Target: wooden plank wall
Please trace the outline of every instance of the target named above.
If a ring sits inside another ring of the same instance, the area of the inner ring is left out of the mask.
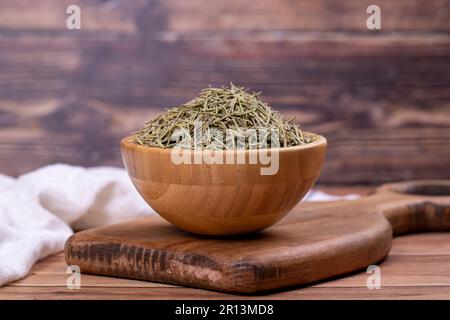
[[[118,144],[120,137],[139,128],[145,120],[166,107],[185,102],[207,85],[223,85],[230,81],[263,92],[263,98],[289,116],[294,115],[304,129],[324,134],[329,140],[329,152],[320,182],[335,184],[371,184],[404,179],[450,178],[450,0],[321,0],[311,1],[289,0],[134,0],[69,0],[0,0],[0,172],[15,176],[49,163],[62,162],[87,166],[104,165],[121,165]],[[77,3],[82,9],[82,30],[66,30],[66,6]],[[377,3],[382,9],[382,30],[370,31],[366,29],[367,5]]]

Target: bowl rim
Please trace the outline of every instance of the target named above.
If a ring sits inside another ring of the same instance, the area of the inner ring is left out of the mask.
[[[281,153],[295,152],[298,151],[315,148],[321,146],[327,146],[327,140],[324,136],[310,132],[304,131],[304,133],[316,135],[317,139],[310,143],[303,145],[285,147],[271,148],[243,150],[239,149],[235,150],[219,150],[199,149],[195,150],[189,149],[180,149],[184,152],[201,153],[205,151],[223,152],[227,153],[232,152],[234,153],[239,152],[251,153],[252,152],[271,151],[275,151]],[[134,137],[138,134],[135,133],[122,138],[120,143],[121,147],[133,148],[143,152],[158,152],[162,153],[167,152],[167,153],[171,152],[174,148],[166,148],[152,147],[140,145],[134,142]]]

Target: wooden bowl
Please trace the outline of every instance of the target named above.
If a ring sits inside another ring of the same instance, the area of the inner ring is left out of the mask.
[[[279,168],[275,175],[261,175],[261,169],[269,165],[248,163],[252,153],[258,150],[244,150],[222,151],[224,155],[234,157],[241,156],[245,157],[245,164],[177,164],[172,161],[171,155],[172,149],[155,148],[137,145],[133,141],[133,135],[121,140],[122,157],[127,171],[139,193],[156,212],[166,220],[182,229],[198,234],[220,236],[237,235],[256,231],[269,227],[285,216],[303,197],[313,185],[318,177],[324,160],[327,142],[321,135],[312,143],[302,146],[273,149],[268,149],[270,155],[278,153]],[[201,150],[189,151],[193,159]]]

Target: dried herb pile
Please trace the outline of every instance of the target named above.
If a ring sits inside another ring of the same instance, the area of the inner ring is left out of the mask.
[[[187,136],[193,139],[195,132],[195,125],[201,123],[202,129],[206,137],[199,148],[214,149],[229,149],[229,144],[225,143],[227,134],[233,133],[234,139],[238,137],[245,138],[245,149],[261,147],[261,142],[254,143],[248,136],[249,129],[259,130],[267,133],[266,138],[267,142],[266,147],[287,147],[307,144],[314,140],[314,135],[303,133],[292,121],[288,121],[259,98],[260,93],[250,92],[246,88],[236,86],[231,83],[229,87],[214,88],[210,87],[202,90],[196,98],[184,104],[170,109],[147,122],[144,127],[135,136],[135,143],[146,146],[165,148],[172,148],[178,143],[181,135]],[[209,133],[213,131],[219,131],[225,138],[221,141]],[[277,141],[271,141],[272,137],[270,130],[277,132]]]

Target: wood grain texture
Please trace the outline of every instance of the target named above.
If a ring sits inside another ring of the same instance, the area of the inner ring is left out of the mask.
[[[70,5],[77,5],[81,8],[82,24],[82,28],[91,31],[97,30],[106,31],[135,32],[136,28],[134,17],[137,11],[142,7],[143,1],[138,0],[130,1],[108,1],[86,0],[73,1],[69,0],[42,0],[38,1],[20,0],[15,1],[0,1],[0,29],[6,30],[41,31],[45,31],[66,30],[66,20],[68,16],[65,9]]]
[[[383,13],[382,31],[370,32],[365,28],[367,1],[346,0],[332,1],[215,1],[197,0],[79,1],[83,14],[82,31],[65,30],[65,8],[69,1],[41,0],[0,1],[0,171],[15,176],[52,162],[62,162],[87,166],[100,164],[121,166],[118,145],[120,138],[138,129],[146,119],[168,107],[187,101],[207,84],[222,85],[232,81],[263,92],[263,98],[289,116],[294,116],[304,129],[325,135],[330,142],[328,157],[320,183],[362,183],[371,184],[394,180],[450,178],[450,151],[447,143],[450,137],[450,49],[449,24],[450,0],[378,1]],[[199,9],[209,13],[199,16]]]
[[[120,165],[120,154],[117,146],[121,137],[139,128],[145,119],[155,114],[159,108],[188,100],[196,91],[210,82],[223,83],[228,79],[241,78],[242,70],[247,78],[243,84],[264,90],[266,99],[289,116],[295,116],[305,129],[324,134],[329,140],[329,151],[321,182],[338,183],[371,183],[400,179],[448,177],[450,160],[448,120],[450,107],[446,85],[449,74],[445,56],[450,46],[438,38],[426,48],[399,39],[399,43],[374,39],[379,50],[376,66],[373,56],[359,60],[353,57],[366,48],[360,42],[351,38],[341,43],[333,40],[327,45],[310,40],[301,40],[293,48],[292,58],[286,61],[282,54],[287,50],[275,49],[270,67],[282,70],[298,70],[293,73],[275,73],[264,83],[260,81],[264,67],[263,60],[245,63],[232,57],[227,58],[228,65],[214,82],[214,65],[224,58],[211,58],[211,67],[205,68],[204,57],[193,54],[183,58],[191,60],[168,70],[158,65],[165,51],[153,51],[158,57],[154,62],[148,63],[144,54],[139,52],[139,41],[135,39],[118,44],[114,41],[104,41],[102,45],[94,41],[60,40],[50,39],[35,41],[13,39],[11,44],[0,42],[5,59],[2,68],[4,76],[0,88],[1,121],[0,150],[1,167],[3,172],[16,175],[51,162],[64,162],[89,166],[101,164]],[[331,54],[321,60],[313,56],[321,52],[332,52],[334,45],[342,46],[342,56],[334,58]],[[405,60],[416,61],[406,65],[382,86],[374,83],[385,81],[390,72]],[[294,55],[304,46],[310,48],[302,59]],[[423,51],[423,57],[407,57],[418,48]],[[166,62],[176,64],[175,56],[167,51]],[[45,62],[38,63],[28,55],[32,51]],[[280,47],[262,44],[262,51]],[[60,52],[59,60],[51,56],[54,51]],[[208,44],[206,40],[196,43],[196,47]],[[150,70],[159,73],[156,81]],[[421,158],[414,157],[423,150]],[[300,77],[309,72],[308,78]],[[157,83],[164,79],[165,85]],[[350,87],[353,93],[347,94]]]
[[[134,185],[144,200],[163,218],[182,229],[198,234],[214,236],[232,236],[258,231],[273,225],[291,211],[312,187],[319,176],[325,156],[327,142],[323,136],[316,136],[314,141],[306,145],[266,150],[230,150],[210,152],[203,150],[180,150],[177,154],[180,158],[188,159],[189,163],[174,163],[173,149],[152,148],[135,144],[133,135],[121,140],[121,150],[125,167]],[[213,163],[205,163],[208,159],[213,159]]]
[[[448,283],[450,266],[450,246],[450,233],[424,233],[394,238],[390,253],[387,258],[379,264],[382,274],[382,287],[378,290],[370,290],[366,287],[367,279],[370,275],[363,271],[349,276],[315,284],[307,287],[296,288],[286,291],[254,296],[242,296],[144,281],[98,276],[83,274],[81,280],[82,290],[70,290],[65,287],[67,278],[65,258],[63,253],[57,254],[38,262],[27,277],[23,279],[0,288],[0,299],[256,299],[405,299],[450,299],[450,287]],[[334,194],[343,195],[350,193],[363,194],[367,193],[367,189],[359,188],[325,187],[321,185],[320,190]]]
[[[261,30],[330,31],[366,31],[367,7],[374,2],[367,0],[319,0],[313,1],[273,0],[249,0],[244,2],[237,0],[218,0],[214,1],[196,0],[187,1],[179,0],[136,0],[132,1],[120,0],[112,1],[78,0],[77,4],[81,7],[83,15],[83,26],[88,30],[102,30],[129,31],[136,27],[136,17],[138,17],[139,27],[152,31],[158,30],[179,31],[209,31],[213,30],[226,31]],[[385,14],[382,20],[384,29],[390,31],[450,31],[450,26],[446,10],[450,5],[449,0],[412,0],[404,1],[378,0],[377,3]],[[0,1],[0,28],[17,29],[64,30],[65,10],[68,5],[73,4],[70,0],[37,0]],[[158,18],[159,26],[152,23],[153,18]]]
[[[425,231],[441,231],[450,230],[450,181],[423,181],[392,184],[381,186],[375,194],[352,202],[308,203],[300,205],[281,222],[262,232],[234,238],[211,238],[195,236],[175,228],[157,217],[145,218],[124,223],[85,231],[73,235],[66,243],[66,260],[68,264],[78,265],[82,272],[170,283],[234,293],[252,293],[307,284],[356,271],[381,261],[388,253],[391,247],[392,236]]]
[[[424,234],[394,238],[393,247],[387,258],[379,264],[382,274],[382,286],[393,287],[444,286],[450,286],[450,257],[448,251],[440,249],[436,242],[448,242],[449,235],[444,233],[430,233]],[[61,253],[44,260],[36,265],[28,276],[22,280],[10,284],[9,286],[20,287],[54,287],[63,286],[68,276],[64,259],[64,254]],[[99,287],[148,288],[176,288],[175,285],[163,283],[93,275],[89,274],[82,274],[82,286],[86,288]],[[364,273],[356,273],[347,276],[314,284],[311,287],[324,288],[366,288],[368,273],[364,278]],[[420,250],[413,250],[416,245],[435,252],[433,254]],[[409,246],[409,250],[403,251],[401,246]]]
[[[90,288],[84,287],[78,290],[70,290],[62,286],[36,287],[31,287],[21,288],[9,286],[0,289],[0,298],[6,300],[29,299],[31,298],[41,300],[65,300],[69,299],[74,300],[84,299],[97,300],[126,300],[130,299],[137,300],[188,300],[192,299],[199,300],[247,300],[262,299],[259,295],[253,295],[239,296],[197,289],[179,287],[169,288],[148,288],[144,287],[132,288],[122,287],[118,286],[113,289],[109,287],[96,287]],[[310,300],[328,299],[333,300],[353,299],[362,300],[374,300],[378,299],[383,300],[446,300],[450,299],[450,286],[438,286],[426,285],[420,286],[385,287],[381,290],[370,290],[365,287],[324,288],[312,287],[289,291],[277,294],[265,295],[263,297],[268,300],[277,299],[289,300],[293,299]]]

